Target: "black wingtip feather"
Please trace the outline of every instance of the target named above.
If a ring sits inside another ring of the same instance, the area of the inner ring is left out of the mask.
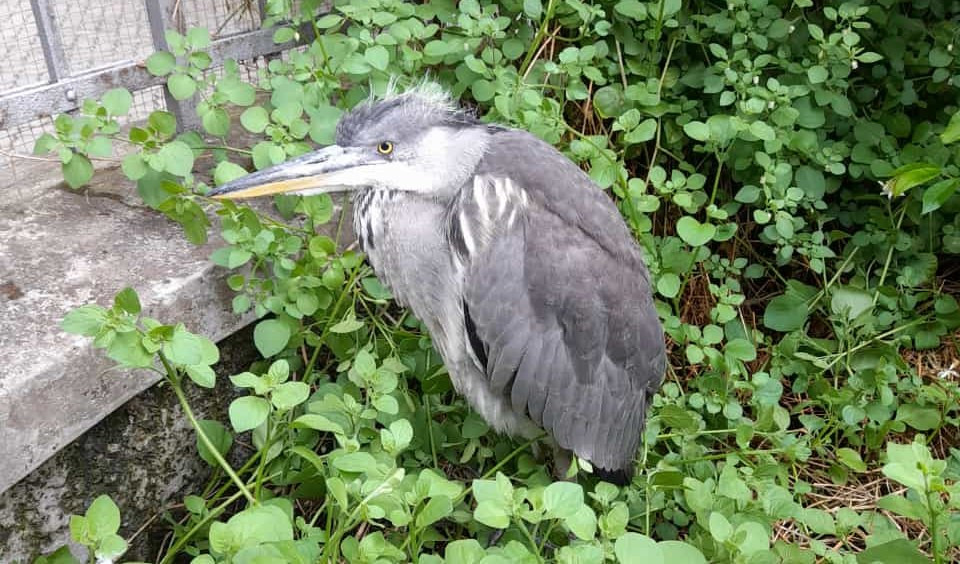
[[[594,475],[600,479],[618,486],[626,486],[630,484],[632,480],[632,472],[626,469],[609,470],[597,467],[594,467]]]
[[[470,346],[484,370],[488,369],[488,363],[487,348],[485,344],[479,336],[474,322],[470,314],[469,307],[464,299],[462,305],[466,330]]]

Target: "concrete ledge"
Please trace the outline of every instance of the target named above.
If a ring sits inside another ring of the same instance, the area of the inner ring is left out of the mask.
[[[129,284],[139,292],[146,314],[167,322],[184,322],[190,329],[219,341],[252,320],[239,318],[231,312],[232,293],[222,281],[226,274],[207,260],[217,241],[198,248],[185,240],[180,227],[142,204],[119,169],[99,170],[91,187],[77,193],[60,184],[44,183],[31,178],[32,187],[3,186],[0,206],[0,355],[5,360],[0,366],[0,493],[7,489],[122,404],[157,381],[157,375],[147,371],[132,373],[110,369],[113,363],[87,339],[65,334],[58,325],[70,309],[93,301],[107,306],[115,293]],[[45,175],[60,174],[57,166],[46,165]]]
[[[132,542],[122,561],[154,562],[169,541],[169,526],[162,516],[168,513],[177,518],[185,495],[201,491],[213,472],[196,454],[196,438],[171,389],[166,386],[154,386],[133,398],[41,465],[0,496],[0,562],[25,564],[67,543],[80,562],[86,559],[86,549],[69,541],[69,515],[84,513],[91,502],[101,494],[109,494],[121,509],[121,534]],[[218,375],[218,386],[211,391],[188,385],[184,390],[198,418],[226,421],[228,404],[239,394],[225,376],[245,370],[258,355],[251,345],[252,333],[250,326],[220,343],[222,361],[213,368]],[[243,441],[236,441],[230,453],[230,463],[237,467],[254,451]]]

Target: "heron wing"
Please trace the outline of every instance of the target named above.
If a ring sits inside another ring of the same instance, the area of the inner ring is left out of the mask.
[[[648,275],[636,246],[613,204],[575,165],[544,143],[520,131],[496,135],[500,143],[487,156],[472,190],[466,190],[453,223],[468,234],[468,241],[457,250],[465,267],[464,308],[467,337],[492,390],[508,397],[512,407],[549,431],[560,446],[571,450],[603,469],[616,470],[630,468],[643,425],[648,398],[661,384],[665,354],[661,326],[651,298]],[[539,174],[515,170],[516,155],[530,154],[531,145],[537,148]],[[478,221],[481,209],[499,209],[505,194],[509,194],[506,215]]]

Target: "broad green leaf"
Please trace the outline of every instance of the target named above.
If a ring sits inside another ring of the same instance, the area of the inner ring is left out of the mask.
[[[103,324],[106,320],[107,314],[107,309],[93,304],[81,306],[69,312],[61,323],[63,330],[69,333],[93,337],[99,333]]]
[[[617,539],[614,545],[614,549],[618,562],[625,564],[665,564],[665,562],[663,554],[655,541],[649,537],[638,533],[628,532]]]
[[[380,45],[375,45],[370,47],[365,51],[364,56],[365,60],[374,68],[381,71],[385,71],[389,65],[390,57],[388,50],[384,47]]]
[[[333,326],[330,330],[333,333],[350,333],[358,330],[363,327],[363,323],[355,319],[346,319]]]
[[[683,216],[678,220],[676,225],[677,233],[683,241],[692,246],[696,247],[704,245],[711,240],[716,233],[716,226],[708,223],[706,224],[701,223],[696,219],[690,216]]]
[[[540,0],[523,0],[523,10],[525,15],[533,20],[539,20],[543,13],[543,7]]]
[[[921,406],[911,403],[903,403],[898,407],[896,415],[896,420],[901,421],[914,428],[921,431],[929,431],[938,428],[941,424],[941,414],[939,409],[932,407],[927,407]]]
[[[190,333],[181,324],[175,328],[172,338],[164,344],[163,351],[169,361],[182,365],[213,365],[219,360],[219,352],[215,344],[205,337]]]
[[[294,422],[294,425],[306,427],[320,431],[342,434],[345,432],[342,426],[332,421],[323,415],[315,414],[306,414],[297,418]]]
[[[296,381],[282,383],[270,395],[271,402],[279,411],[287,411],[306,401],[310,393],[310,389],[308,385],[302,382]]]
[[[452,514],[453,510],[453,506],[451,500],[446,496],[441,495],[430,499],[417,515],[415,523],[417,528],[424,528]]]
[[[139,153],[130,153],[122,160],[121,167],[125,175],[131,180],[138,180],[148,173],[147,164]]]
[[[149,56],[145,61],[147,69],[150,73],[156,76],[164,76],[170,73],[174,68],[176,64],[176,59],[171,53],[164,51],[158,51]]]
[[[811,67],[807,70],[807,74],[809,81],[813,84],[819,84],[824,82],[828,79],[829,75],[827,69],[820,65],[816,65]]]
[[[887,189],[892,197],[900,196],[912,188],[923,184],[935,178],[941,174],[941,168],[935,165],[924,163],[915,163],[898,168],[893,174],[893,178],[887,182]]]
[[[111,534],[101,539],[95,551],[95,555],[99,561],[109,562],[113,561],[127,551],[128,546],[125,540],[120,536],[116,534]]]
[[[389,429],[393,436],[396,442],[395,447],[397,451],[403,450],[409,446],[413,438],[414,432],[410,422],[405,419],[399,419],[389,425]]]
[[[262,398],[254,396],[245,396],[236,399],[231,403],[228,410],[231,424],[236,432],[242,432],[254,429],[265,422],[270,412],[270,403],[266,400]]]
[[[931,560],[917,549],[913,542],[903,538],[899,538],[866,549],[856,555],[857,564],[930,564]]]
[[[55,149],[60,143],[58,139],[49,133],[42,133],[37,139],[34,145],[33,154],[38,155],[47,154],[54,151]]]
[[[211,45],[209,30],[204,26],[198,26],[187,29],[186,36],[187,43],[193,50],[200,50],[205,49]]]
[[[569,529],[580,539],[586,541],[590,541],[594,539],[597,528],[597,517],[593,510],[588,505],[583,504],[573,513],[564,518],[564,522]]]
[[[86,184],[92,178],[94,170],[91,162],[86,156],[78,153],[74,153],[68,162],[61,167],[64,178],[70,187],[74,188],[78,188]]]
[[[425,44],[423,50],[424,54],[431,57],[441,57],[449,52],[449,48],[446,42],[439,40],[434,40]]]
[[[106,495],[99,495],[91,504],[85,514],[88,528],[91,538],[98,540],[106,538],[107,536],[115,534],[119,529],[121,522],[120,510],[110,497]]]
[[[726,517],[721,513],[717,511],[713,511],[710,515],[709,520],[709,529],[711,534],[715,540],[722,543],[729,539],[733,533],[733,528]]]
[[[289,27],[279,27],[274,31],[273,38],[273,43],[278,44],[285,43],[294,39],[296,35],[296,31]]]
[[[756,349],[750,341],[740,338],[731,339],[725,346],[724,349],[725,354],[744,362],[750,362],[756,359]]]
[[[185,366],[184,368],[189,378],[197,385],[206,388],[211,389],[215,387],[216,375],[211,366],[201,364],[199,365],[193,365]]]
[[[831,300],[831,311],[836,315],[844,317],[848,320],[852,320],[856,318],[873,307],[873,295],[863,290],[854,287],[847,286],[843,287],[837,287],[833,292]]]
[[[737,539],[737,544],[742,554],[747,555],[769,550],[769,534],[762,524],[754,521],[747,521],[739,525],[734,534],[734,538]]]
[[[290,338],[290,330],[289,326],[281,321],[274,319],[268,319],[258,323],[254,331],[254,342],[261,355],[266,358],[275,355],[284,350]]]
[[[958,187],[960,187],[960,178],[948,178],[935,183],[924,191],[922,201],[923,202],[922,213],[925,214],[930,213],[938,209],[950,199],[956,192]]]
[[[614,5],[614,10],[618,13],[638,21],[641,21],[646,19],[648,15],[645,4],[637,0],[623,0]]]
[[[53,552],[53,553],[36,558],[33,562],[33,564],[82,564],[71,553],[68,546],[62,546]],[[75,518],[79,516],[71,516]]]
[[[471,90],[475,99],[479,102],[485,102],[493,98],[496,93],[496,86],[491,82],[485,79],[481,79],[473,82]]]
[[[376,459],[368,452],[359,451],[342,455],[337,457],[332,460],[332,465],[341,471],[355,473],[375,473],[377,468]]]
[[[472,564],[480,562],[486,553],[478,541],[474,539],[462,539],[448,543],[445,548],[444,553],[445,561],[449,564]]]
[[[124,366],[139,368],[148,367],[154,365],[154,354],[144,348],[142,341],[138,332],[132,331],[128,332],[115,333],[107,349],[107,357]]]
[[[159,150],[158,155],[164,164],[165,171],[178,176],[187,176],[192,170],[194,161],[194,157],[192,149],[182,141],[177,140],[166,144]]]
[[[333,143],[336,126],[343,113],[342,109],[329,105],[322,105],[314,109],[309,111],[310,119],[310,125],[309,134],[311,139],[316,143],[325,145]]]
[[[668,272],[661,275],[657,281],[657,289],[659,293],[665,297],[670,298],[676,297],[679,292],[681,285],[681,280],[676,274]]]
[[[132,95],[126,88],[115,88],[105,92],[101,99],[101,103],[111,116],[121,116],[127,114],[132,103]]]
[[[172,96],[177,100],[184,100],[194,95],[196,91],[196,83],[193,78],[185,74],[179,73],[172,73],[167,80],[167,86]]]
[[[803,298],[789,293],[774,297],[767,305],[764,313],[763,322],[767,328],[782,332],[790,332],[802,328],[809,314],[808,306]]]
[[[777,138],[775,130],[766,123],[761,121],[756,121],[751,123],[749,129],[752,134],[758,138],[765,141],[772,141]]]
[[[265,108],[261,106],[252,106],[243,111],[240,117],[241,125],[249,131],[255,133],[262,133],[269,123],[269,115]]]
[[[661,552],[665,563],[674,564],[707,564],[707,560],[697,548],[684,542],[683,541],[661,541],[657,545]]]
[[[220,455],[226,455],[233,443],[233,436],[226,427],[218,421],[212,420],[198,420],[199,425]],[[202,460],[212,467],[218,467],[218,463],[198,434],[197,433],[196,442],[198,453]]]
[[[230,181],[244,176],[249,173],[245,169],[238,165],[229,161],[221,161],[216,167],[214,171],[214,179],[217,186],[222,185]]]
[[[203,114],[201,119],[204,129],[212,135],[220,137],[224,136],[229,132],[230,120],[229,116],[223,108],[213,108]]]
[[[799,516],[799,520],[817,534],[830,535],[836,534],[836,529],[835,522],[831,514],[824,510],[815,508],[804,508]]]
[[[843,464],[849,468],[857,472],[865,472],[867,468],[866,464],[862,460],[860,454],[852,449],[846,447],[842,447],[837,450],[837,459]]]
[[[629,144],[641,143],[652,140],[656,135],[658,125],[655,119],[649,118],[641,123],[634,129],[624,136],[624,141]]]
[[[502,505],[487,501],[478,503],[474,513],[474,518],[479,522],[490,527],[498,529],[504,529],[509,526],[510,521],[510,517],[506,510]]]
[[[242,543],[246,546],[254,546],[258,544],[293,540],[293,527],[287,514],[284,510],[274,505],[264,504],[248,508],[230,518],[227,524],[237,539],[242,539]]]
[[[570,516],[577,512],[584,502],[583,488],[578,484],[564,481],[551,483],[545,490],[543,494],[543,504],[549,518],[565,518]]]
[[[882,471],[885,476],[917,491],[922,494],[926,493],[928,483],[923,468],[928,469],[932,468],[933,464],[932,456],[927,447],[919,443],[901,444],[891,442],[887,444],[887,456],[888,462],[882,467]]]
[[[960,140],[960,110],[954,113],[945,129],[941,135],[941,140],[943,144],[950,144]]]
[[[176,118],[172,113],[160,110],[158,110],[151,113],[148,117],[148,125],[155,130],[162,137],[168,137],[176,134]],[[131,130],[131,135],[134,133]]]
[[[691,121],[683,125],[684,132],[690,137],[695,140],[704,142],[710,139],[710,130],[706,123],[698,121]]]

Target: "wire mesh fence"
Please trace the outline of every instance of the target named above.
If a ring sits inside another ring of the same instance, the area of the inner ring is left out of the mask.
[[[0,68],[0,94],[13,89],[35,85],[47,81],[48,77],[40,38],[29,0],[6,0],[0,3],[0,21],[5,22],[0,28],[0,44],[8,54]]]
[[[0,5],[0,47],[5,52],[4,63],[0,65],[0,188],[15,178],[17,155],[30,153],[36,140],[43,132],[52,132],[54,115],[77,108],[84,97],[96,96],[114,86],[124,86],[132,91],[135,98],[127,121],[139,121],[158,108],[176,111],[159,82],[146,75],[141,64],[162,41],[163,30],[169,27],[184,32],[191,27],[203,26],[210,30],[213,41],[224,40],[223,57],[232,57],[234,52],[245,53],[248,60],[241,62],[241,74],[256,83],[257,69],[266,64],[261,55],[278,53],[282,49],[267,40],[269,31],[259,30],[263,0],[1,0]],[[128,85],[121,78],[135,76]]]

